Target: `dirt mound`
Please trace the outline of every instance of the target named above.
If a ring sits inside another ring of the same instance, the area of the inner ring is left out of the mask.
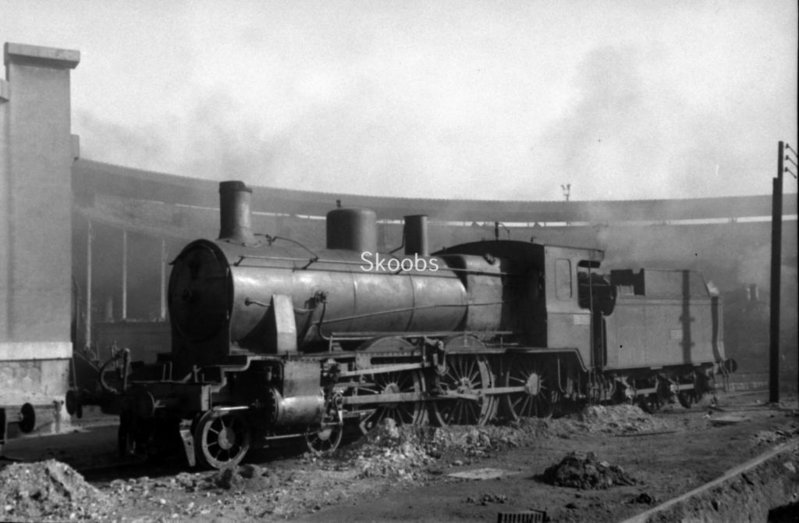
[[[169,479],[155,479],[145,476],[128,480],[116,479],[109,484],[111,492],[118,495],[130,493],[143,497],[151,496],[155,492],[167,490],[176,490],[190,493],[211,490],[234,491],[234,492],[261,491],[274,487],[277,479],[265,468],[254,464],[244,464],[211,472],[200,472],[194,473],[182,472]]]
[[[213,487],[226,490],[244,491],[247,490],[262,491],[273,486],[269,471],[254,464],[246,464],[231,468],[225,468],[215,473],[206,479],[206,488]]]
[[[577,419],[585,425],[585,429],[590,432],[623,433],[658,431],[670,429],[666,420],[656,418],[646,413],[639,407],[635,405],[621,404],[612,406],[594,405],[587,406],[577,415]]]
[[[776,443],[781,443],[799,435],[799,426],[796,422],[771,430],[763,430],[759,431],[752,436],[756,444],[761,445],[772,445]]]
[[[573,452],[563,458],[561,462],[546,469],[543,475],[544,481],[555,486],[563,486],[584,489],[603,489],[618,485],[635,485],[635,480],[620,467],[603,461],[598,461],[595,455],[590,452],[586,454]]]
[[[393,419],[388,418],[367,434],[362,442],[345,451],[343,458],[352,460],[353,465],[357,472],[357,477],[390,477],[398,479],[412,480],[423,468],[434,460],[430,453],[430,442],[426,436],[424,431],[413,427],[398,427]]]
[[[91,485],[77,472],[66,464],[53,460],[42,461],[44,462],[12,464],[0,470],[0,500],[2,500],[2,510],[0,514],[3,520],[82,519],[92,519],[107,503],[107,497]]]
[[[448,451],[458,451],[469,457],[482,457],[488,451],[494,448],[503,441],[501,434],[503,430],[497,427],[478,427],[456,426],[457,427],[436,428],[429,432],[426,441],[426,447],[429,453],[434,456],[439,456]]]
[[[341,451],[338,459],[353,462],[361,477],[377,476],[384,477],[410,477],[422,472],[426,467],[447,454],[461,453],[468,458],[482,458],[489,452],[500,448],[515,447],[534,441],[540,432],[538,425],[532,422],[523,426],[487,426],[483,427],[465,426],[437,427],[398,426],[392,419],[386,419],[359,442]]]

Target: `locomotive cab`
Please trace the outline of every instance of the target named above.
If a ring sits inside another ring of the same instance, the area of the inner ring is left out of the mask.
[[[546,320],[544,324],[546,331],[546,347],[563,347],[576,348],[584,367],[595,366],[602,360],[603,345],[601,341],[602,311],[612,307],[612,295],[602,292],[601,278],[595,272],[605,255],[600,250],[555,246],[545,246],[544,251],[546,282]]]
[[[471,279],[464,278],[472,302],[479,302],[479,298],[489,286],[501,284],[501,289],[493,294],[503,297],[502,315],[496,318],[496,323],[519,334],[521,343],[540,348],[576,350],[579,360],[579,366],[585,369],[595,361],[594,347],[601,349],[601,328],[596,329],[596,334],[592,334],[592,310],[599,318],[613,310],[615,294],[608,282],[595,272],[605,256],[601,250],[545,245],[515,241],[500,240],[491,242],[478,242],[460,245],[436,253],[452,264],[456,254],[471,256],[472,264],[483,258],[493,261],[500,270],[486,271],[470,271]]]

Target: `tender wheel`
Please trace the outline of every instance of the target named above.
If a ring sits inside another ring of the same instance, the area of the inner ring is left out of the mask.
[[[372,395],[406,393],[412,393],[421,394],[424,390],[423,374],[418,370],[413,371],[401,371],[375,374],[368,377],[371,382],[357,386],[357,395]],[[425,417],[425,403],[421,401],[402,401],[382,404],[373,410],[362,422],[362,426],[367,429],[379,424],[386,418],[391,418],[398,424],[423,424]]]
[[[660,396],[655,393],[644,395],[637,398],[637,402],[640,408],[645,412],[651,414],[655,413],[662,408],[663,404]]]
[[[242,460],[249,450],[251,437],[249,427],[244,417],[236,413],[229,413],[209,411],[200,418],[194,431],[195,447],[200,463],[218,469],[235,466]]]
[[[701,400],[705,393],[712,390],[712,385],[708,380],[707,376],[699,372],[695,372],[692,378],[693,389],[681,391],[677,395],[678,400],[683,407],[689,409],[695,403]]]
[[[492,396],[481,394],[493,386],[493,379],[486,359],[479,355],[449,355],[447,359],[447,366],[445,374],[438,379],[438,392],[444,395],[449,394],[462,394],[470,397],[437,400],[432,402],[431,415],[435,423],[442,426],[450,424],[470,424],[483,425],[492,419],[495,413],[496,402]]]
[[[642,410],[651,414],[660,410],[664,405],[673,401],[674,394],[671,389],[670,382],[660,377],[654,377],[645,385],[650,386],[654,386],[655,391],[644,395],[637,396],[636,401]]]
[[[680,391],[677,396],[680,405],[689,410],[695,402],[696,397],[695,396],[695,392],[692,390],[687,390],[685,391]]]
[[[557,396],[553,386],[537,364],[529,359],[517,358],[512,361],[504,376],[504,387],[523,387],[524,391],[507,394],[502,398],[504,406],[511,418],[515,420],[525,417],[536,417],[543,418],[552,416]]]

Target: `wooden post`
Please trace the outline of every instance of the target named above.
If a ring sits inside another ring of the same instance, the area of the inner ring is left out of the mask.
[[[121,308],[121,318],[123,321],[127,320],[127,295],[128,287],[127,283],[128,269],[128,237],[127,230],[122,230],[122,285]]]
[[[161,239],[161,247],[160,280],[160,320],[165,321],[167,313],[166,280],[166,268],[168,263],[166,241],[165,239]]]
[[[773,180],[772,223],[772,238],[770,300],[769,391],[769,403],[779,403],[779,359],[780,355],[779,330],[780,321],[781,251],[782,221],[782,199],[784,144],[781,140],[778,145],[778,174]]]
[[[86,303],[85,326],[85,348],[91,348],[92,338],[92,246],[94,233],[91,219],[87,219],[87,236],[86,255],[87,259],[86,268],[86,284],[85,297]]]

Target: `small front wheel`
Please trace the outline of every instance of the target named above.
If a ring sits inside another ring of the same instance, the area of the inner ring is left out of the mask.
[[[343,418],[343,414],[341,410],[341,396],[334,395],[326,400],[325,412],[320,429],[313,431],[306,432],[305,439],[308,450],[312,453],[318,456],[328,455],[334,452],[339,446],[342,440],[344,427]]]
[[[249,450],[251,437],[249,425],[244,417],[237,413],[208,411],[198,421],[194,431],[195,448],[201,464],[217,469],[235,466],[243,459]]]
[[[308,433],[305,437],[308,450],[315,455],[320,456],[329,455],[337,449],[341,442],[343,434],[343,426],[336,424],[330,424],[314,432]]]

